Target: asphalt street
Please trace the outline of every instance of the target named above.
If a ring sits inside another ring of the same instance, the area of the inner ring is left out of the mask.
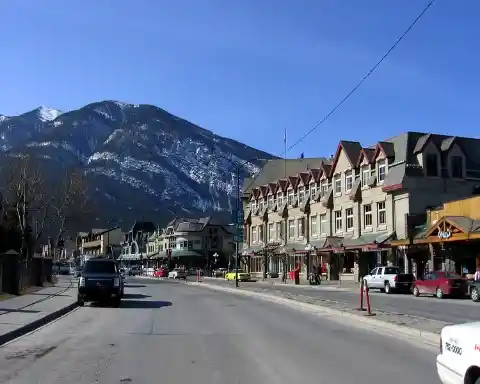
[[[290,384],[295,382],[349,384],[371,384],[438,383],[435,366],[436,350],[407,341],[385,337],[378,333],[337,323],[332,315],[316,315],[278,304],[179,283],[129,279],[125,290],[126,296],[120,308],[89,306],[83,307],[31,334],[18,339],[0,349],[0,382],[16,384],[115,383],[134,383],[259,384]]]
[[[454,324],[476,321],[480,318],[480,303],[473,302],[469,299],[437,299],[433,297],[415,297],[409,294],[387,294],[372,290],[371,293],[371,304],[373,309],[394,313],[398,313],[427,318]],[[308,296],[346,303],[353,307],[359,306],[359,292],[338,290],[333,287],[329,286],[315,288],[306,286],[296,287],[290,285],[274,284],[258,284],[254,282],[242,282],[241,286],[257,286],[263,289],[268,289]],[[224,285],[232,285],[234,284],[223,279],[208,279],[208,283]]]

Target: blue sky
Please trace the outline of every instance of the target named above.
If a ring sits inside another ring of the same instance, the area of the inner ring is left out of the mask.
[[[77,0],[9,0],[0,3],[0,114],[18,114],[42,105],[63,110],[75,109],[90,102],[111,99],[129,102],[154,104],[221,135],[231,137],[254,147],[279,155],[283,152],[283,131],[287,128],[289,145],[299,138],[338,103],[396,40],[429,0]],[[438,0],[376,72],[341,108],[309,137],[289,152],[288,157],[328,155],[335,152],[339,139],[356,140],[368,145],[408,130],[427,131],[477,137],[480,80],[478,74],[480,54],[478,50],[480,2],[473,0]]]

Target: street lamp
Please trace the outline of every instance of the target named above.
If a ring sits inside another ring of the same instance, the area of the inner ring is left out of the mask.
[[[306,264],[305,262],[306,268],[306,274],[308,280],[309,269],[310,265],[310,256],[311,252],[316,248],[309,243],[308,243],[305,248],[306,254]]]

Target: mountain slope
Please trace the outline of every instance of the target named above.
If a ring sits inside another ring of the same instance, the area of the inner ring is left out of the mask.
[[[269,159],[273,156],[230,139],[222,137],[175,116],[160,108],[150,105],[135,105],[112,101],[91,103],[82,108],[64,113],[57,110],[42,107],[19,116],[10,117],[0,116],[0,149],[9,154],[28,153],[45,162],[45,169],[54,172],[62,165],[81,167],[88,176],[92,186],[98,211],[96,217],[99,224],[120,220],[127,223],[141,217],[163,224],[176,215],[190,216],[212,214],[228,217],[235,201],[236,185],[236,164],[247,162],[242,168],[245,175],[257,171],[263,159]]]

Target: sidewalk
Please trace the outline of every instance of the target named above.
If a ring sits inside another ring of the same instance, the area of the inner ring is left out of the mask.
[[[0,302],[0,346],[39,327],[62,316],[75,308],[76,304],[77,289],[75,281],[68,277],[61,276],[55,286],[42,289],[31,293],[5,300]]]
[[[326,289],[330,290],[337,289],[344,291],[355,291],[359,289],[359,283],[352,281],[332,281],[322,280],[322,283],[319,285],[310,285],[307,280],[301,279],[299,285],[295,285],[293,280],[289,280],[285,283],[279,278],[268,278],[264,280],[260,279],[253,279],[246,283],[254,285],[286,285],[293,288],[304,288],[324,290]],[[210,280],[223,280],[222,278],[208,277],[201,276],[201,279]]]

